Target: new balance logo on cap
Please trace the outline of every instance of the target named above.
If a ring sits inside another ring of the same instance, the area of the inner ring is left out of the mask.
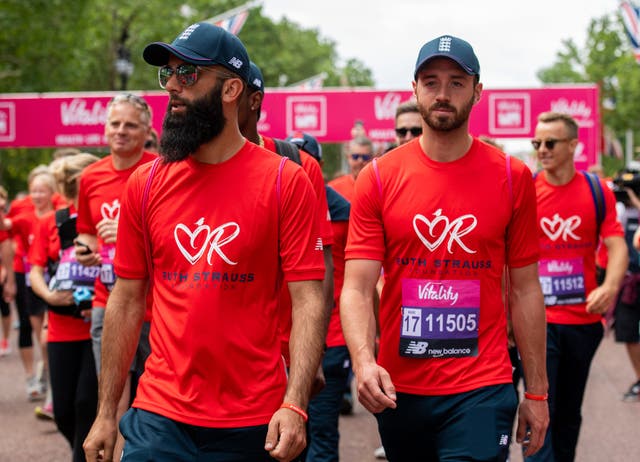
[[[450,52],[451,50],[451,41],[452,41],[451,37],[443,36],[445,37],[441,37],[439,42],[438,51],[443,52]]]
[[[243,65],[243,61],[237,58],[238,57],[233,57],[228,61],[230,65],[231,65],[237,69],[241,68]]]
[[[260,79],[256,78],[254,78],[252,82],[251,82],[253,86],[258,87],[256,88],[261,88],[262,86],[262,81]]]

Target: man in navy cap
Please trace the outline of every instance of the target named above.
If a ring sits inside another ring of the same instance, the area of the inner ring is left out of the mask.
[[[479,62],[470,43],[448,34],[423,45],[415,66],[413,88],[422,118],[422,134],[416,142],[406,143],[365,167],[358,177],[350,218],[344,283],[341,300],[341,321],[357,377],[359,401],[377,417],[382,442],[390,461],[428,460],[433,461],[504,461],[508,457],[512,420],[517,408],[507,347],[506,311],[502,293],[503,274],[508,271],[508,305],[523,363],[528,395],[520,406],[517,439],[526,446],[525,455],[534,453],[541,447],[548,422],[547,385],[545,365],[545,315],[537,268],[539,253],[536,226],[536,197],[531,173],[523,163],[472,137],[468,131],[469,115],[482,94]],[[376,321],[372,296],[382,266],[386,280],[379,308],[380,338],[377,362],[375,352]]]
[[[171,44],[154,42],[144,49],[144,60],[158,67],[159,84],[170,94],[160,142],[160,159],[133,173],[122,195],[119,230],[127,234],[125,239],[118,239],[114,264],[118,279],[108,301],[104,329],[99,415],[84,445],[88,461],[120,459],[112,454],[116,431],[115,413],[144,313],[146,289],[153,290],[153,317],[150,335],[151,350],[132,406],[119,423],[125,442],[122,461],[290,461],[304,449],[306,412],[312,383],[322,355],[326,320],[321,283],[325,272],[316,221],[307,211],[315,207],[316,199],[309,180],[299,166],[244,139],[238,127],[238,108],[249,78],[249,56],[240,40],[217,26],[201,22],[188,27]],[[277,332],[280,288],[286,285],[292,299],[291,364],[288,379],[283,366]]]

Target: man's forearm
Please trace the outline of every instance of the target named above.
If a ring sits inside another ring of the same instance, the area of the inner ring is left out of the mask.
[[[326,335],[328,314],[325,309],[322,285],[321,281],[305,281],[289,283],[292,302],[292,326],[289,345],[291,359],[289,381],[284,400],[305,408],[307,407],[312,384],[322,356]]]
[[[118,279],[109,297],[105,313],[102,343],[102,364],[100,373],[99,396],[99,415],[115,418],[118,402],[121,396],[133,355],[137,346],[146,306],[145,289],[138,280],[132,286],[131,281],[125,281]]]
[[[343,332],[355,369],[361,361],[375,361],[375,347],[376,323],[373,306],[373,291],[370,291],[370,297],[356,289],[347,288],[343,288],[340,304],[341,308],[340,314]]]

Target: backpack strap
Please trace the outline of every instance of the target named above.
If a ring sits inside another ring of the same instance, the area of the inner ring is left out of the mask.
[[[599,240],[601,226],[605,217],[605,204],[604,193],[600,182],[597,176],[594,174],[583,171],[581,172],[587,181],[592,195],[596,211],[596,219],[597,227],[596,240]]]
[[[280,156],[286,157],[290,159],[299,165],[301,165],[301,159],[299,150],[298,146],[292,143],[282,140],[274,138],[274,142],[276,147],[276,151]]]
[[[146,181],[141,202],[141,218],[146,261],[149,277],[149,285],[153,284],[153,266],[151,248],[151,244],[147,219],[147,207],[150,189],[153,177],[160,162],[161,158],[158,157],[153,163]]]
[[[76,224],[76,216],[71,217],[69,208],[55,210],[55,220],[56,226],[60,240],[61,249],[65,249],[74,245],[73,240],[77,237]]]

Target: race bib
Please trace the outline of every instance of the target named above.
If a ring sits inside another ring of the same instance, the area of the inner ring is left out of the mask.
[[[402,279],[402,313],[399,352],[400,356],[415,358],[444,358],[477,356],[480,306],[480,282],[476,280],[436,280]]]
[[[104,244],[101,249],[100,253],[102,260],[102,264],[100,268],[100,281],[106,286],[109,291],[111,291],[115,282],[116,278],[113,265],[113,261],[115,254],[115,244]]]
[[[576,258],[574,259],[548,259],[539,261],[539,278],[546,306],[555,306],[586,303],[586,299],[584,279],[584,267],[582,258]]]
[[[61,251],[61,257],[55,275],[55,285],[52,290],[72,290],[80,286],[87,286],[92,287],[96,278],[99,274],[100,268],[96,266],[92,267],[87,267],[82,265],[76,260],[75,255],[74,247],[70,247]]]

